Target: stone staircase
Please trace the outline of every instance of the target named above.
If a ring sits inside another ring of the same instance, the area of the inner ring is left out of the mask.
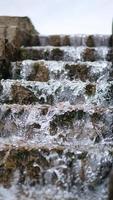
[[[97,35],[87,36],[83,35],[67,36],[43,36],[39,35],[39,46],[20,47],[17,60],[10,63],[6,71],[1,70],[0,93],[0,200],[39,200],[96,200],[107,200],[108,196],[113,195],[109,185],[109,175],[112,168],[113,158],[113,84],[112,57],[110,43],[110,36]],[[109,196],[109,200],[113,198]]]

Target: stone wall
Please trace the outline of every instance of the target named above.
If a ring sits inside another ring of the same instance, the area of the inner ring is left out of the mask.
[[[9,60],[15,60],[18,53],[18,50],[21,45],[27,46],[31,46],[38,45],[39,41],[38,40],[38,33],[35,29],[33,25],[28,17],[14,17],[4,16],[0,16],[0,60],[8,59]]]

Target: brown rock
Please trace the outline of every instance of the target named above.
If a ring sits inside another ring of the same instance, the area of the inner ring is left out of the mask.
[[[36,102],[37,99],[35,95],[28,89],[23,87],[24,86],[18,85],[12,85],[11,91],[12,95],[12,101],[13,103],[24,104],[30,104]]]
[[[95,95],[96,89],[96,85],[89,83],[91,84],[86,85],[85,92],[88,96]]]
[[[63,40],[62,43],[63,46],[70,46],[70,39],[68,35],[65,36],[61,39]]]
[[[101,114],[99,112],[95,112],[91,115],[91,119],[92,123],[98,123],[99,122],[101,118]]]
[[[66,128],[73,127],[74,120],[81,120],[83,117],[84,119],[85,113],[83,110],[77,110],[79,111],[75,110],[70,110],[72,111],[66,111],[65,113],[57,115],[54,115],[53,119],[50,123],[50,133],[51,135],[55,135],[57,133],[58,129],[59,128],[63,129],[64,127]]]
[[[62,60],[63,58],[64,53],[63,50],[62,50],[58,48],[54,48],[51,52],[51,59],[54,60]]]
[[[49,80],[49,73],[48,69],[44,64],[43,62],[39,63],[35,63],[33,66],[33,71],[28,78],[28,80],[34,81],[38,81],[45,82]]]
[[[49,167],[49,163],[45,156],[44,157],[44,153],[41,152],[37,149],[30,149],[22,147],[21,147],[17,149],[16,148],[14,149],[10,148],[2,151],[0,151],[0,158],[1,162],[0,169],[0,184],[1,184],[5,187],[10,187],[11,183],[11,178],[12,180],[15,170],[17,170],[18,169],[20,173],[19,172],[18,182],[22,184],[23,184],[25,180],[28,180],[27,178],[29,177],[29,184],[34,184],[38,182],[39,180],[40,175],[43,175],[41,174],[40,173],[40,169],[44,169],[43,170]],[[36,163],[36,166],[33,164]],[[27,172],[25,173],[22,172]]]
[[[86,44],[88,47],[94,47],[95,46],[94,41],[93,35],[89,35],[87,39]]]
[[[85,80],[89,78],[89,68],[88,70],[87,65],[83,64],[82,65],[80,64],[76,64],[70,65],[66,64],[65,69],[69,70],[68,71],[68,74],[71,80],[75,79],[79,79],[78,78],[83,81],[87,81]]]
[[[86,61],[92,61],[92,62],[96,60],[96,58],[95,49],[88,48],[87,47],[83,53],[83,60]]]
[[[111,62],[113,63],[113,49],[111,49],[108,51],[107,58],[106,59]]]
[[[61,39],[59,35],[51,35],[49,38],[49,44],[52,46],[61,46]]]
[[[3,59],[9,59],[11,60],[15,58],[16,60],[15,56],[17,56],[18,52],[18,48],[22,45],[37,45],[39,41],[38,38],[38,34],[35,29],[30,20],[28,17],[17,17],[1,16],[0,19],[0,58]]]

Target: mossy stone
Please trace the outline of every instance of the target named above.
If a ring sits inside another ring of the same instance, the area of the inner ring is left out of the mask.
[[[85,80],[89,78],[89,69],[86,64],[74,64],[72,65],[66,64],[65,67],[66,70],[68,70],[68,74],[70,79],[72,80],[76,79],[80,79],[82,81],[87,81]]]
[[[88,47],[94,47],[95,45],[93,35],[89,35],[87,39],[86,44]]]
[[[61,60],[63,59],[64,52],[62,51],[64,50],[62,50],[58,48],[54,48],[51,52],[51,59],[54,60],[58,60],[56,61]]]
[[[27,80],[34,81],[47,82],[49,79],[49,73],[48,69],[44,64],[43,62],[36,62],[38,63],[34,63],[32,67],[32,72],[31,73],[27,78]]]
[[[39,50],[30,48],[29,49],[25,48],[20,48],[19,55],[19,60],[25,60],[29,59],[34,60],[43,59],[44,55],[43,57],[43,50],[41,49],[37,49]]]

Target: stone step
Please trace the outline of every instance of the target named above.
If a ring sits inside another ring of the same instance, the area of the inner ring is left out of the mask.
[[[81,46],[95,47],[102,46],[109,46],[107,47],[111,46],[111,36],[109,35],[83,35],[77,34],[75,35],[51,35],[45,36],[47,35],[43,36],[45,35],[39,35],[39,42],[41,46],[49,46],[47,45],[54,46],[76,46],[74,47]]]
[[[105,105],[112,104],[112,98],[113,94],[112,93],[113,81],[108,81],[109,77],[103,76],[96,82],[92,83],[88,81],[84,82],[80,80],[74,80],[72,81],[64,79],[65,80],[51,80],[47,82],[28,81],[22,80],[1,80],[0,89],[0,103],[11,103],[27,104],[25,105],[32,104],[40,103],[42,104],[46,103],[50,105],[52,105],[58,102],[63,102],[68,101],[72,104],[81,103],[101,105]]]
[[[27,105],[11,104],[13,105],[8,104],[0,105],[0,142],[1,146],[6,145],[17,143],[14,145],[20,145],[26,143],[30,145],[34,144],[35,145],[46,145],[51,144],[75,146],[80,145],[78,146],[84,147],[84,145],[97,143],[102,141],[106,138],[112,139],[113,110],[113,107],[105,108],[107,107],[94,106],[90,106],[85,104],[79,105],[81,104],[71,105],[70,106],[69,102],[62,102],[53,106],[49,106],[45,104],[43,105]]]
[[[112,179],[110,172],[112,170],[113,156],[113,73],[112,64],[113,58],[112,41],[110,35],[59,35],[43,36],[38,34],[35,30],[30,20],[26,17],[22,18],[14,17],[0,17],[0,33],[2,37],[0,41],[1,48],[0,57],[1,55],[0,66],[0,200],[39,200],[75,200],[82,199],[93,200],[97,199],[104,200],[108,199],[108,191],[112,193]],[[109,176],[111,181],[108,183]]]
[[[112,70],[112,63],[107,61],[84,62],[75,62],[55,61],[50,61],[40,60],[36,61],[30,60],[23,60],[25,61],[12,62],[10,67],[9,68],[9,78],[12,79],[21,79],[31,81],[35,81],[46,82],[52,79],[56,80],[60,80],[59,81],[64,79],[75,80],[79,79],[84,82],[87,80],[88,80],[91,82],[96,82],[101,76],[109,74]],[[4,72],[3,74],[1,70],[1,75],[2,79],[4,76]]]
[[[98,47],[92,48],[86,47],[80,46],[82,47],[75,47],[77,48],[70,46],[72,47],[67,46],[63,47],[64,46],[60,47],[48,46],[41,47],[37,46],[39,47],[22,47],[20,50],[20,60],[24,60],[28,59],[35,60],[41,59],[48,60],[53,60],[72,61],[76,62],[77,61],[91,61],[91,62],[99,60],[106,60],[108,59],[108,55],[110,50],[110,48],[106,47]]]
[[[15,192],[13,194],[14,199],[18,199],[18,198],[27,200],[39,199],[41,195],[41,199],[53,199],[53,194],[59,200],[63,200],[68,198],[69,199],[74,200],[76,195],[77,199],[84,196],[88,197],[87,199],[90,200],[86,193],[85,190],[92,193],[92,195],[95,195],[97,199],[102,197],[103,198],[107,189],[105,185],[103,192],[94,194],[97,187],[100,191],[104,179],[105,183],[111,169],[112,163],[111,155],[107,147],[102,144],[100,146],[94,145],[85,150],[81,150],[64,148],[61,146],[52,147],[48,145],[43,147],[33,146],[30,147],[26,145],[17,147],[15,146],[7,146],[0,150],[0,184],[4,187],[0,187],[0,195],[1,199],[6,199],[6,194],[11,195],[12,193],[12,188]],[[82,194],[80,195],[80,190],[83,190]]]
[[[60,191],[60,195],[59,200],[64,198],[64,192],[69,192],[68,196],[70,200],[69,193],[73,194],[73,200],[75,195],[76,194],[79,199],[79,190],[84,189],[83,188],[93,192],[98,187],[100,190],[104,179],[105,183],[112,167],[112,145],[110,148],[110,135],[112,140],[112,131],[113,107],[105,108],[95,106],[91,107],[84,105],[80,105],[72,106],[66,103],[63,103],[52,107],[38,105],[37,106],[29,105],[25,106],[17,105],[0,105],[0,132],[4,134],[0,138],[0,183],[4,188],[4,189],[0,187],[0,196],[3,200],[6,193],[11,194],[12,188],[16,190],[14,199],[18,199],[16,195],[20,194],[20,197],[26,199],[30,195],[29,199],[32,200],[32,190],[29,194],[29,186],[33,186],[33,197],[36,196],[36,199],[40,194],[44,199],[50,196],[51,192],[46,194],[45,192],[49,184],[50,191],[52,190],[55,195],[57,190]],[[97,200],[101,193],[97,193]],[[82,186],[79,189],[78,185]],[[43,130],[43,133],[39,130]],[[107,143],[107,137],[109,140]],[[102,193],[102,198],[104,194]]]

